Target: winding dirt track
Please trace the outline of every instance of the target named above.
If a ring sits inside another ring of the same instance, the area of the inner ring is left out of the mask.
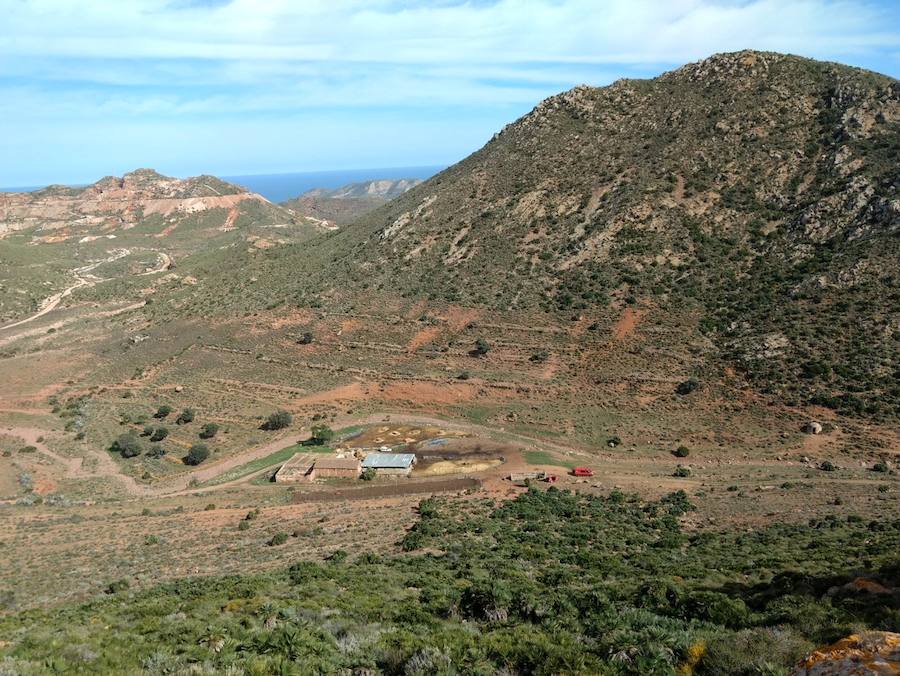
[[[76,290],[83,287],[91,287],[101,282],[110,280],[95,277],[89,273],[101,265],[115,261],[131,254],[131,249],[120,249],[107,258],[76,269],[72,270],[75,279],[75,283],[63,290],[46,298],[41,302],[39,311],[21,320],[0,327],[0,331],[11,329],[33,321],[51,312],[57,308],[62,300],[70,295]],[[157,266],[140,274],[140,276],[153,274],[167,270],[172,264],[171,258],[165,253],[157,252],[159,260]]]

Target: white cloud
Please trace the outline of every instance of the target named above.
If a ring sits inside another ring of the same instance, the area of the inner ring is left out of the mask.
[[[224,5],[205,7],[195,5],[180,9],[167,0],[35,0],[7,3],[0,52],[19,56],[234,59],[239,60],[306,60],[328,62],[367,62],[411,64],[552,62],[627,63],[679,62],[749,45],[816,54],[822,52],[851,54],[899,45],[896,25],[885,31],[884,10],[874,3],[825,0],[670,0],[666,2],[643,0],[501,0],[491,3],[399,3],[382,0],[304,0],[298,3],[285,0],[236,0]]]
[[[719,52],[746,48],[767,49],[878,67],[894,75],[900,65],[900,9],[890,0],[439,0],[430,2],[383,0],[0,0],[0,114],[6,138],[0,137],[0,156],[13,157],[35,147],[27,159],[32,165],[54,157],[54,147],[38,148],[49,137],[103,138],[103,129],[131,130],[134,139],[121,132],[95,152],[111,157],[141,155],[189,156],[180,166],[219,156],[215,138],[265,127],[279,134],[251,136],[274,152],[299,154],[314,144],[319,157],[363,157],[367,147],[384,151],[383,130],[389,124],[393,145],[410,151],[376,164],[424,163],[430,146],[436,162],[445,160],[462,117],[466,117],[458,156],[548,95],[580,83],[605,84],[620,76],[641,77]],[[330,122],[340,111],[358,111],[341,119],[343,126],[356,125],[353,137]],[[0,166],[0,181],[9,185],[19,165]],[[403,144],[402,129],[416,127],[416,144]],[[373,121],[373,110],[388,114],[388,123]],[[302,115],[311,115],[302,128],[290,126]],[[254,155],[244,144],[239,152]],[[239,165],[226,170],[241,174]]]

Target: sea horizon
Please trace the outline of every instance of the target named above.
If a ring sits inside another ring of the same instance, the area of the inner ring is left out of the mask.
[[[281,202],[298,196],[310,190],[319,188],[334,189],[348,184],[383,179],[394,180],[411,178],[424,180],[443,170],[446,165],[433,165],[429,166],[416,166],[350,169],[265,174],[217,175],[220,179],[238,185],[258,194],[273,202]],[[64,185],[75,188],[88,186],[91,183],[52,183],[48,185],[0,187],[0,192],[32,192],[53,185]]]

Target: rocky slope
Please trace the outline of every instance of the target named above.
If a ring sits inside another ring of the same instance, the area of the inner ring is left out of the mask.
[[[287,201],[281,204],[303,216],[325,223],[324,227],[329,228],[348,224],[422,183],[420,179],[383,179],[349,184],[336,189],[319,188],[311,190],[296,198]]]
[[[899,283],[900,233],[900,83],[891,78],[853,68],[774,53],[744,52],[718,55],[648,80],[621,80],[603,89],[582,86],[548,99],[496,135],[484,148],[312,248],[294,252],[321,272],[282,282],[286,293],[302,299],[333,299],[362,289],[511,311],[538,309],[568,317],[612,304],[651,304],[699,320],[699,329],[715,342],[723,362],[741,369],[753,383],[788,402],[819,403],[847,412],[889,417],[900,413]],[[281,269],[294,269],[289,256],[270,263],[273,285]]]
[[[863,70],[781,54],[742,52],[718,55],[648,80],[622,80],[603,88],[579,87],[544,101],[529,114],[504,128],[481,150],[346,227],[300,247],[280,249],[269,257],[233,261],[224,267],[251,266],[266,288],[251,289],[226,279],[209,279],[208,292],[223,307],[265,307],[279,303],[363,307],[379,294],[518,313],[543,312],[560,324],[631,306],[665,310],[666,322],[678,322],[694,338],[657,347],[676,352],[703,344],[706,371],[741,375],[761,393],[785,404],[820,404],[848,414],[895,420],[900,413],[900,170],[900,82]]]
[[[389,200],[397,197],[423,182],[421,179],[379,179],[348,184],[336,189],[317,188],[306,192],[300,197],[356,198],[372,197]]]
[[[110,236],[141,224],[156,228],[158,234],[170,232],[192,216],[215,213],[222,217],[204,225],[218,227],[223,230],[233,229],[243,220],[255,222],[290,223],[290,213],[260,196],[211,176],[202,176],[185,179],[167,177],[149,169],[140,169],[120,177],[106,177],[84,188],[52,186],[30,193],[0,193],[0,237],[11,232],[34,228],[34,242],[57,242]]]

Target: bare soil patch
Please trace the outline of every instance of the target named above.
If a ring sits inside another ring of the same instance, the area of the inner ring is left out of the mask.
[[[634,333],[639,323],[646,314],[646,310],[636,309],[630,307],[625,309],[622,315],[613,328],[613,338],[617,341],[623,340]]]
[[[422,494],[432,494],[444,492],[455,492],[480,488],[482,484],[481,480],[469,477],[462,478],[426,481],[411,481],[404,479],[398,479],[395,483],[374,485],[361,488],[353,488],[312,492],[294,493],[293,498],[294,503],[319,502],[336,502],[346,500],[361,500],[377,498],[387,498],[396,496]]]

